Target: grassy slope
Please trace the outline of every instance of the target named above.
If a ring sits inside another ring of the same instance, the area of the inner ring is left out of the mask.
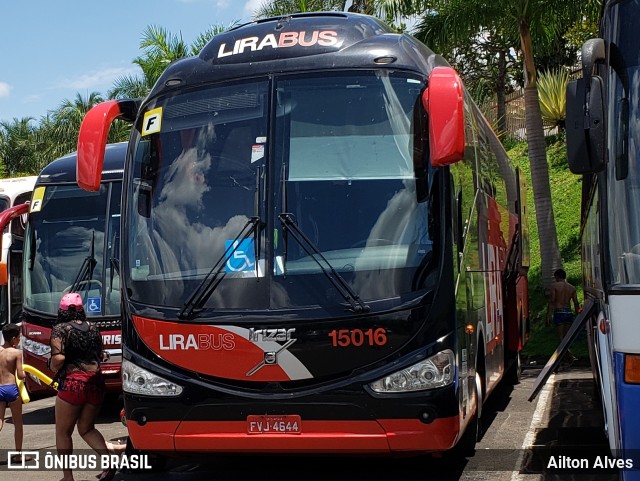
[[[580,252],[580,211],[581,177],[573,174],[569,171],[566,159],[566,145],[563,137],[553,137],[548,139],[547,155],[554,213],[558,239],[564,266],[569,282],[577,287],[579,300],[583,303]],[[526,174],[528,185],[528,201],[531,245],[531,268],[529,272],[529,283],[531,331],[529,341],[523,351],[525,358],[546,361],[560,343],[554,328],[546,324],[547,300],[544,294],[540,274],[540,258],[538,233],[526,143],[512,143],[506,145],[509,155],[517,166]],[[585,336],[580,336],[571,350],[579,359],[588,359]]]

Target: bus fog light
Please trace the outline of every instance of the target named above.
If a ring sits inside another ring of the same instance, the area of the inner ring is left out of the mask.
[[[415,364],[389,375],[370,384],[372,390],[379,393],[396,393],[407,392],[431,389],[446,386],[452,383],[455,371],[454,366],[455,357],[453,352],[447,349]]]
[[[181,386],[165,379],[142,368],[127,360],[123,360],[121,366],[123,391],[134,394],[153,396],[177,396],[181,394],[183,389]]]

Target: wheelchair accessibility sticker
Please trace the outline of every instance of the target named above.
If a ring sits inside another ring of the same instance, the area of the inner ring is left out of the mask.
[[[92,313],[101,313],[101,297],[88,297],[87,300],[87,312],[91,314]]]
[[[234,240],[227,240],[225,243],[225,251],[232,251],[228,257],[225,266],[225,272],[254,272],[256,268],[256,264],[254,243],[254,239],[247,239],[240,241],[235,241],[234,247],[231,247]]]

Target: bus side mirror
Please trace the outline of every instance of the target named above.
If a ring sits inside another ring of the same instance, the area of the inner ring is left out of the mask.
[[[586,41],[582,48],[583,78],[569,83],[566,94],[566,121],[567,155],[570,170],[575,174],[582,174],[600,172],[604,167],[604,158],[605,138],[603,85],[601,77],[592,74],[596,64],[605,60],[605,47],[604,40],[599,37]]]
[[[436,67],[432,70],[427,86],[422,95],[423,106],[429,117],[429,140],[431,164],[435,167],[450,165],[462,159],[464,155],[465,142],[464,109],[464,96],[462,82],[456,71],[450,67]]]
[[[78,139],[77,154],[76,176],[77,184],[83,189],[89,191],[97,191],[100,186],[104,157],[109,129],[113,121],[118,118],[131,122],[135,120],[140,104],[140,99],[128,99],[124,100],[113,100],[101,103],[93,107],[85,116],[81,125]]]
[[[0,253],[2,249],[3,239],[4,235],[1,233],[5,231],[6,226],[10,224],[12,220],[20,216],[29,212],[30,201],[22,204],[19,204],[0,213]],[[0,286],[8,285],[8,271],[6,262],[2,262],[0,265]]]
[[[600,77],[595,76],[590,78],[591,84],[589,98],[585,104],[585,78],[570,82],[567,88],[566,107],[566,123],[567,157],[570,170],[575,174],[583,174],[599,172],[604,168],[604,109],[602,81]]]

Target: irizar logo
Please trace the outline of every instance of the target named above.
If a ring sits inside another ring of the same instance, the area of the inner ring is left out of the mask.
[[[248,336],[249,340],[255,342],[266,341],[285,342],[277,350],[273,351],[264,350],[263,355],[263,360],[246,373],[246,376],[249,377],[265,366],[278,364],[278,355],[298,340],[292,336],[295,334],[295,328],[286,329],[282,328],[278,329],[256,329],[250,328]]]
[[[325,31],[316,31],[308,32],[304,31],[296,32],[283,32],[279,34],[268,34],[262,38],[258,37],[249,37],[236,40],[232,50],[226,50],[227,44],[223,42],[220,46],[218,53],[218,58],[244,53],[247,49],[251,51],[260,51],[266,48],[284,48],[299,45],[303,47],[322,46],[338,46],[338,35],[336,31],[327,30]]]
[[[284,342],[288,341],[292,339],[295,332],[295,328],[286,329],[282,328],[278,329],[256,329],[250,328],[248,336],[249,340],[256,342],[257,341],[269,341]]]

